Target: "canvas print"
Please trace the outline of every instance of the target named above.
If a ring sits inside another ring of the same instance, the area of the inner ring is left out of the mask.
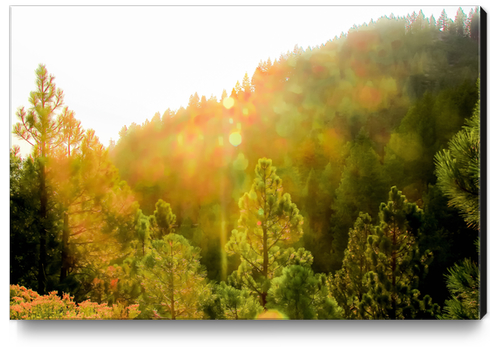
[[[481,7],[345,7],[337,6],[123,7],[11,7],[10,274],[10,320],[251,320],[255,319],[300,320],[477,320],[486,313],[480,275],[486,239],[480,240],[480,155],[481,23],[486,17]],[[43,36],[35,35],[41,20]]]

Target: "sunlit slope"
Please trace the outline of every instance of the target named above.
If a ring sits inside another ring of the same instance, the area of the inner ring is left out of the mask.
[[[479,75],[478,60],[478,34],[476,29],[469,33],[469,23],[461,28],[454,23],[442,30],[433,21],[426,18],[385,18],[366,25],[353,28],[346,34],[313,48],[296,47],[273,62],[265,56],[250,79],[246,74],[241,83],[237,83],[231,94],[207,99],[194,93],[185,109],[169,110],[140,125],[134,124],[121,130],[120,138],[110,153],[122,176],[133,189],[144,212],[151,213],[157,200],[161,198],[170,203],[177,216],[177,224],[192,234],[191,228],[207,223],[213,224],[206,235],[219,238],[223,228],[229,233],[238,214],[237,201],[252,185],[254,163],[263,156],[272,159],[283,181],[284,188],[308,217],[309,224],[305,228],[304,242],[312,249],[318,269],[326,270],[337,265],[326,258],[332,249],[332,220],[341,183],[364,172],[351,156],[352,143],[360,136],[367,137],[367,148],[381,165],[377,182],[388,182],[372,191],[373,200],[366,196],[366,204],[351,208],[348,220],[356,218],[359,211],[375,210],[380,202],[373,198],[386,195],[391,185],[397,185],[413,201],[421,200],[428,183],[435,183],[433,157],[460,128],[470,115],[477,98],[476,81]],[[344,172],[350,164],[351,173]]]

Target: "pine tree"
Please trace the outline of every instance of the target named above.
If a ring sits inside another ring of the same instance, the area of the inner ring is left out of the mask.
[[[37,292],[42,295],[46,293],[46,276],[47,254],[46,250],[47,228],[47,218],[48,194],[46,186],[46,163],[49,156],[52,151],[61,144],[62,124],[63,123],[62,114],[55,115],[62,107],[64,99],[63,91],[56,88],[54,81],[54,76],[48,75],[48,71],[44,65],[39,65],[36,71],[36,82],[37,90],[30,93],[29,101],[32,107],[26,111],[23,107],[19,108],[16,114],[20,122],[15,125],[13,132],[17,137],[26,141],[33,146],[33,152],[34,156],[39,157],[40,171],[39,179],[40,201],[40,225],[38,275],[38,285]]]
[[[459,36],[465,36],[465,25],[467,18],[467,16],[463,11],[461,7],[459,7],[459,8],[456,15],[454,23],[455,24],[456,32]]]
[[[207,100],[205,95],[202,95],[202,96],[199,103],[199,108],[203,109],[204,108],[206,107]]]
[[[373,235],[374,231],[374,227],[371,217],[367,214],[361,212],[355,223],[353,228],[349,230],[349,239],[347,247],[344,253],[342,268],[329,278],[330,290],[340,306],[345,312],[344,317],[348,319],[354,319],[363,318],[364,314],[360,310],[359,303],[363,296],[367,291],[364,281],[364,276],[372,269],[370,261],[366,253],[368,244],[367,241],[369,236]]]
[[[431,254],[427,251],[423,255],[419,253],[418,246],[415,236],[419,227],[422,212],[416,205],[407,201],[404,195],[393,186],[389,195],[389,202],[380,204],[380,223],[375,227],[374,235],[369,236],[366,254],[371,264],[371,271],[364,276],[365,284],[367,288],[367,293],[363,295],[360,305],[360,310],[366,319],[401,319],[428,318],[436,314],[439,308],[437,304],[433,304],[431,299],[427,294],[423,299],[419,298],[420,292],[416,289],[419,277],[424,274],[431,259]]]
[[[464,35],[468,37],[470,37],[471,33],[471,22],[474,14],[474,10],[472,7],[464,23]]]
[[[218,305],[223,313],[218,317],[221,319],[237,320],[248,319],[254,319],[263,309],[259,302],[252,296],[251,296],[249,291],[245,289],[238,289],[226,284],[225,282],[222,282],[216,286],[216,293],[218,301]]]
[[[447,31],[449,22],[448,19],[445,9],[444,8],[437,22],[437,28],[441,31]]]
[[[478,41],[479,41],[480,37],[480,9],[481,8],[477,7],[472,17],[470,27],[470,36],[473,40]]]
[[[206,273],[200,264],[200,250],[192,246],[183,236],[172,233],[159,240],[151,240],[151,247],[148,252],[138,265],[138,277],[144,290],[139,300],[141,307],[145,307],[150,318],[167,319],[195,319],[203,317],[201,302],[205,302],[210,294],[210,290],[205,281]]]
[[[162,238],[166,235],[173,232],[176,221],[176,215],[172,213],[171,207],[169,203],[165,202],[161,199],[159,199],[155,206],[155,210],[152,216],[150,216],[150,221],[153,231],[152,239],[158,239]]]
[[[224,99],[226,99],[228,96],[226,90],[227,89],[223,89],[222,95],[221,98],[220,103],[222,103]]]
[[[268,299],[267,308],[275,309],[284,314],[290,319],[340,319],[342,311],[335,300],[329,292],[326,282],[326,276],[323,274],[315,274],[311,268],[313,260],[310,252],[301,249],[298,253],[294,253],[295,257],[291,259],[290,264],[282,269],[282,274],[272,280],[271,287],[268,292]]]
[[[436,154],[435,158],[437,181],[438,186],[449,200],[448,204],[458,209],[469,227],[480,231],[480,208],[479,204],[480,194],[480,102],[478,98],[472,117],[466,121],[466,125],[451,139],[448,145],[449,149]],[[450,268],[447,277],[447,286],[451,294],[451,298],[445,302],[444,312],[441,318],[446,319],[479,319],[479,270],[478,265],[468,258]],[[477,248],[479,252],[479,242]],[[479,88],[479,79],[477,84]]]
[[[252,91],[252,87],[248,73],[245,73],[242,83],[241,87],[242,87],[243,92],[247,94],[248,96]]]
[[[435,159],[437,182],[443,193],[450,199],[449,204],[460,210],[463,217],[471,228],[479,230],[480,222],[479,200],[480,196],[480,102],[478,100],[471,118],[466,121],[466,125],[451,139],[448,145],[448,150],[444,150],[436,154]]]
[[[237,81],[234,88],[236,94],[241,94],[239,93],[243,92],[243,86],[241,85],[239,81]]]
[[[189,100],[188,107],[191,108],[197,109],[199,106],[199,97],[197,93],[197,92],[195,93],[189,97]]]
[[[10,278],[10,282],[18,284],[27,288],[35,288],[38,283],[39,242],[40,234],[40,193],[38,185],[40,172],[39,159],[29,157],[24,159],[19,155],[20,147],[14,147],[10,152]],[[57,255],[59,244],[57,235],[58,227],[55,221],[59,219],[60,215],[56,206],[50,199],[48,207],[47,230],[47,252]],[[48,287],[54,287],[48,283],[57,283],[57,279],[50,278],[51,271],[48,271],[52,264],[56,265],[60,259],[56,258],[47,261],[47,277]]]
[[[136,223],[135,230],[139,246],[140,245],[142,246],[138,247],[137,245],[136,249],[141,249],[141,252],[137,252],[140,257],[144,257],[148,251],[150,239],[150,221],[148,217],[144,215],[142,211],[138,209],[136,216]]]
[[[129,246],[134,235],[128,237],[127,230],[123,224],[132,221],[137,205],[128,186],[121,182],[116,169],[110,161],[108,155],[108,150],[100,143],[93,130],[89,129],[85,133],[79,147],[73,149],[70,158],[62,155],[51,160],[48,166],[56,189],[56,201],[61,207],[63,212],[62,257],[59,289],[76,295],[77,300],[91,292],[91,287],[85,283],[99,277],[101,272],[115,259],[119,259]],[[79,288],[80,284],[84,284],[85,288]]]
[[[474,242],[478,233],[473,230],[469,229],[466,223],[461,217],[458,210],[448,205],[448,200],[443,194],[437,185],[429,185],[427,194],[424,194],[423,203],[423,220],[418,239],[420,251],[424,251],[428,249],[434,254],[434,260],[430,265],[430,275],[420,280],[419,291],[430,295],[436,303],[443,306],[445,301],[449,296],[449,292],[446,286],[446,280],[445,275],[449,267],[464,258],[470,258],[477,261],[478,256],[474,247]]]
[[[228,254],[240,256],[241,263],[237,271],[236,275],[240,283],[251,291],[257,294],[260,298],[262,306],[266,306],[266,299],[271,280],[279,273],[286,261],[284,257],[288,255],[284,245],[290,244],[301,238],[303,219],[296,206],[291,200],[291,196],[287,193],[283,193],[282,181],[276,174],[276,168],[272,166],[272,160],[261,158],[255,168],[256,177],[252,189],[239,200],[240,216],[238,223],[238,229],[233,230],[231,237],[225,247]]]
[[[436,28],[437,26],[437,24],[434,16],[432,15],[431,15],[429,23],[429,27],[432,28]]]
[[[448,270],[449,274],[446,275],[447,281],[447,286],[451,294],[451,298],[445,301],[445,305],[443,308],[443,314],[439,317],[442,319],[455,319],[459,320],[466,319],[480,319],[479,307],[480,297],[480,271],[478,264],[467,258],[458,264],[456,264]],[[479,242],[476,242],[477,248],[479,251]]]
[[[70,235],[69,215],[71,206],[76,203],[77,198],[80,191],[80,181],[75,178],[79,172],[80,167],[79,162],[80,148],[85,132],[81,126],[81,122],[75,118],[73,111],[69,111],[66,107],[63,111],[63,121],[61,125],[62,139],[62,144],[56,154],[56,171],[54,175],[63,175],[56,180],[59,182],[69,183],[59,187],[57,192],[59,200],[65,210],[63,213],[63,222],[62,245],[60,279],[60,283],[68,276],[69,258],[68,243]]]

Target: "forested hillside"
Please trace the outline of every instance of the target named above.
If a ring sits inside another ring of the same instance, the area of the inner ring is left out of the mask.
[[[477,276],[479,221],[479,9],[465,15],[461,9],[453,21],[443,12],[439,18],[426,18],[422,12],[404,17],[385,16],[311,48],[296,47],[273,61],[264,56],[252,76],[245,75],[228,94],[208,98],[190,95],[188,107],[158,113],[150,120],[120,129],[120,138],[105,150],[92,130],[84,130],[71,111],[63,106],[63,96],[43,65],[37,69],[38,91],[30,95],[31,108],[19,110],[15,134],[34,145],[32,156],[23,160],[14,149],[10,154],[11,283],[35,289],[41,295],[56,289],[73,295],[76,302],[87,300],[114,305],[108,318],[181,319],[249,319],[277,312],[276,318],[307,319],[431,319],[478,318]],[[458,281],[472,272],[472,283]]]

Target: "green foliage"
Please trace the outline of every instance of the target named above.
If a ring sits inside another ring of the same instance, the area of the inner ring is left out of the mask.
[[[450,139],[462,126],[465,118],[470,115],[476,99],[476,88],[469,83],[465,83],[459,86],[444,90],[436,94],[426,93],[410,107],[401,122],[400,126],[393,131],[385,148],[385,170],[392,183],[400,187],[411,200],[416,201],[420,200],[426,191],[427,183],[434,184],[436,181],[434,159],[434,155],[444,147]]]
[[[162,238],[169,233],[173,232],[176,221],[176,216],[172,212],[171,207],[169,203],[165,202],[161,199],[159,199],[155,206],[155,210],[152,216],[150,216],[150,222],[154,230],[152,238],[157,239]]]
[[[372,265],[366,253],[368,246],[368,237],[374,234],[374,227],[370,216],[361,212],[355,223],[353,228],[349,230],[349,239],[347,247],[344,253],[342,268],[329,276],[329,282],[330,290],[340,306],[344,311],[344,318],[351,319],[361,318],[364,316],[360,308],[359,303],[363,296],[368,290],[365,284],[364,279],[365,275],[372,269]]]
[[[39,277],[38,273],[39,269],[40,235],[42,226],[47,227],[45,250],[50,257],[44,265],[44,272],[47,288],[55,289],[58,285],[59,265],[60,260],[59,253],[60,241],[58,237],[60,229],[58,221],[60,217],[60,211],[51,200],[43,225],[40,221],[40,191],[39,187],[40,165],[39,159],[30,157],[23,160],[15,149],[10,151],[10,281],[26,287],[37,288]],[[49,194],[52,194],[51,188]]]
[[[219,285],[215,285],[214,290],[216,298],[213,309],[219,311],[219,315],[218,313],[215,318],[222,319],[236,320],[251,319],[255,319],[259,313],[263,312],[263,309],[259,302],[254,296],[250,295],[249,291],[245,289],[238,289],[226,284],[225,282],[221,282]]]
[[[303,227],[304,232],[303,237],[303,245],[311,252],[314,257],[314,262],[311,268],[316,272],[323,272],[329,269],[330,254],[326,250],[332,249],[332,236],[330,232],[330,223],[332,212],[331,206],[334,200],[336,182],[340,181],[341,168],[332,166],[332,163],[328,163],[322,171],[311,170],[307,179],[301,201],[299,203],[302,212],[304,210],[305,223]]]
[[[229,273],[229,268],[233,268],[236,262],[232,259],[228,260],[224,248],[233,225],[226,217],[226,210],[219,204],[203,205],[197,212],[197,217],[193,220],[186,218],[175,232],[187,238],[192,245],[199,247],[202,255],[201,262],[207,269],[207,275],[210,280],[219,281],[224,281]]]
[[[121,259],[116,260],[110,265],[102,271],[98,272],[91,282],[91,287],[87,297],[92,300],[99,302],[106,302],[110,305],[118,304],[126,306],[136,304],[138,298],[142,293],[142,289],[141,284],[138,278],[138,262],[140,257],[127,256]]]
[[[150,236],[150,219],[141,212],[139,209],[135,218],[136,223],[135,230],[138,242],[137,248],[141,250],[141,251],[137,253],[141,256],[145,256],[146,253],[149,246]]]
[[[143,216],[137,216],[137,221],[133,222],[138,207],[128,186],[120,180],[117,171],[109,159],[107,150],[101,145],[93,130],[87,130],[83,135],[80,146],[72,148],[70,157],[67,149],[61,150],[50,162],[48,167],[52,172],[52,185],[57,192],[55,201],[63,211],[62,253],[62,257],[59,289],[73,294],[78,301],[89,298],[93,280],[100,279],[105,270],[114,259],[119,259],[126,252],[135,238],[141,242],[144,236]]]
[[[441,319],[454,319],[458,320],[471,319],[480,319],[479,307],[480,297],[480,273],[478,264],[469,259],[465,259],[447,270],[450,274],[446,275],[447,281],[447,286],[451,294],[451,298],[445,302]]]
[[[282,275],[273,279],[268,294],[268,302],[266,307],[272,309],[276,309],[287,316],[290,319],[340,319],[342,311],[335,300],[329,292],[326,285],[326,277],[322,274],[315,275],[310,266],[300,265],[290,265],[282,269]]]
[[[249,193],[245,193],[239,202],[240,216],[238,223],[238,229],[233,230],[230,239],[225,247],[228,254],[240,256],[241,263],[237,271],[237,277],[243,286],[256,293],[261,298],[261,304],[265,307],[267,292],[270,286],[270,280],[279,274],[286,260],[286,252],[284,245],[290,244],[298,240],[302,234],[303,219],[288,193],[283,194],[282,181],[276,174],[276,168],[272,166],[272,160],[261,158],[255,168],[256,177]]]
[[[448,145],[448,150],[437,153],[435,157],[436,173],[438,179],[437,183],[445,195],[450,199],[449,204],[460,210],[463,217],[468,224],[473,228],[479,230],[480,216],[479,208],[480,188],[480,104],[478,100],[472,117],[466,121],[466,125],[451,139]]]
[[[404,195],[393,186],[389,194],[389,202],[380,204],[380,223],[375,227],[374,234],[367,238],[368,245],[366,254],[371,264],[370,271],[364,277],[368,291],[363,296],[360,304],[361,314],[370,319],[402,319],[429,318],[438,312],[438,304],[433,305],[430,297],[426,295],[423,299],[419,299],[420,293],[417,289],[419,277],[426,273],[432,256],[428,251],[423,254],[419,253],[418,246],[415,236],[419,227],[422,211],[414,204],[407,201]]]
[[[37,245],[39,241],[39,231],[37,230],[39,226],[39,192],[36,186],[32,184],[36,181],[38,173],[35,167],[35,163],[32,159],[22,160],[14,150],[10,150],[10,279],[12,283],[18,283],[23,286],[30,287],[35,287],[37,283],[37,270],[38,252]]]
[[[402,18],[384,17],[368,25],[354,26],[348,33],[319,46],[282,55],[280,59],[260,63],[251,79],[251,91],[247,94],[248,78],[237,84],[232,97],[233,107],[224,106],[225,93],[220,103],[200,102],[195,94],[186,110],[170,111],[149,124],[135,125],[124,131],[113,153],[121,174],[137,192],[143,211],[151,214],[155,202],[161,197],[172,203],[180,228],[176,231],[202,247],[209,275],[219,258],[223,268],[222,243],[216,241],[225,227],[226,239],[236,220],[236,200],[242,196],[253,173],[253,166],[247,165],[262,156],[270,157],[278,167],[277,173],[283,180],[283,189],[289,193],[304,217],[302,246],[310,250],[315,258],[314,270],[327,272],[341,267],[349,229],[362,210],[376,219],[378,204],[385,199],[388,182],[403,189],[408,198],[421,206],[428,184],[435,183],[433,156],[463,124],[476,99],[475,81],[478,75],[478,43],[460,32],[462,14],[460,10],[453,26],[447,16],[440,21],[442,31],[436,28],[436,17],[429,20],[420,12]],[[220,224],[206,230],[194,212],[212,205],[221,205]],[[354,152],[354,144],[362,127],[371,145]],[[228,136],[238,130],[243,141],[236,147],[227,142]],[[357,174],[373,172],[373,179],[360,180]],[[477,35],[476,16],[470,15],[473,28],[471,36]],[[212,275],[213,279],[224,280],[228,271]],[[331,171],[325,176],[321,171],[329,165]],[[227,261],[235,262],[237,253]]]
[[[137,266],[139,270],[137,276],[143,288],[143,292],[138,301],[141,306],[145,308],[143,314],[144,318],[169,319],[195,319],[204,317],[201,305],[210,294],[210,290],[205,281],[206,273],[200,264],[200,250],[192,246],[183,236],[171,233],[160,240],[152,240],[150,249]]]
[[[332,206],[334,211],[331,221],[331,231],[333,238],[333,249],[331,271],[340,268],[346,246],[348,241],[348,232],[353,220],[355,220],[361,211],[367,212],[368,214],[375,215],[376,209],[380,202],[384,200],[386,195],[387,180],[383,173],[379,157],[372,148],[372,144],[364,131],[362,131],[350,147],[350,153],[343,171],[340,184],[336,191],[336,197]]]
[[[446,286],[445,274],[448,268],[462,259],[469,258],[476,261],[478,257],[474,246],[474,242],[478,234],[475,230],[470,229],[454,207],[448,206],[448,200],[443,194],[437,185],[429,185],[427,192],[423,198],[423,218],[418,237],[419,248],[421,252],[429,250],[434,254],[433,261],[430,265],[430,274],[424,278],[420,278],[420,284],[419,289],[423,292],[430,295],[434,301],[442,307],[445,300],[450,296]]]

